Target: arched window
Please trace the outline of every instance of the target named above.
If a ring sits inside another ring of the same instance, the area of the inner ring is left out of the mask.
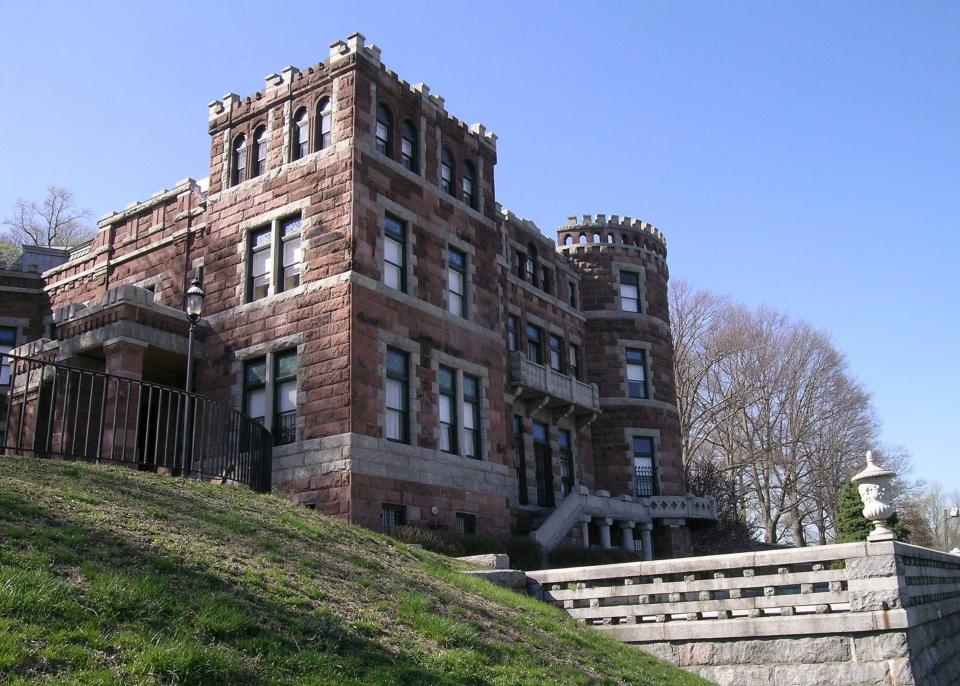
[[[613,244],[615,239],[614,240],[614,236],[611,232],[611,234],[607,234],[607,243],[609,244]]]
[[[253,141],[252,170],[251,177],[255,177],[260,175],[266,171],[267,165],[267,134],[265,126],[260,126],[254,130]]]
[[[593,236],[593,242],[596,243],[600,243],[601,241],[601,237],[599,233],[594,233]]]
[[[564,241],[564,245],[569,245],[573,244],[573,240],[572,236],[568,234],[565,238]]]
[[[317,150],[323,149],[329,146],[332,141],[331,131],[332,119],[332,106],[329,98],[324,98],[318,103],[317,108],[315,144]]]
[[[581,233],[578,240],[579,244],[585,244],[588,242],[585,234]]]
[[[477,209],[477,199],[475,189],[475,180],[476,174],[474,165],[469,161],[465,161],[463,165],[462,179],[463,197],[463,201],[473,209]]]
[[[393,119],[392,114],[385,104],[381,103],[377,106],[377,112],[375,142],[376,150],[387,157],[392,158],[392,143]]]
[[[231,185],[237,185],[246,179],[246,136],[242,134],[235,139],[232,150],[232,168]]]
[[[418,150],[418,140],[416,128],[408,118],[401,123],[401,160],[404,166],[412,172],[419,173]]]
[[[454,176],[454,158],[448,147],[444,146],[441,152],[440,181],[441,189],[448,194],[455,195]]]
[[[297,160],[306,156],[309,151],[309,121],[308,113],[306,108],[300,108],[296,113],[294,119],[292,156],[292,160]]]
[[[530,243],[528,246],[526,266],[526,273],[525,277],[528,282],[535,286],[538,285],[537,275],[539,271],[539,266],[538,261],[537,250],[534,244]]]

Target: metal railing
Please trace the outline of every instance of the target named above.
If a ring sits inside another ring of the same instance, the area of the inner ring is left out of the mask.
[[[0,453],[17,453],[126,464],[140,468],[165,470],[172,474],[243,483],[262,493],[270,490],[273,442],[269,432],[258,422],[229,407],[205,397],[171,387],[36,359],[0,353],[5,372],[0,393]]]

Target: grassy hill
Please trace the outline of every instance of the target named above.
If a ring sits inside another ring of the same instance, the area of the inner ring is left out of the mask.
[[[539,602],[460,574],[452,561],[290,504],[281,498],[117,468],[19,458],[0,458],[0,683],[115,684],[431,684],[704,684],[700,679],[608,639]]]

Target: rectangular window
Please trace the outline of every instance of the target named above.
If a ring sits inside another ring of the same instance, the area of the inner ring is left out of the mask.
[[[385,231],[384,244],[384,282],[387,286],[406,293],[406,227],[403,222],[387,214],[384,220]]]
[[[578,309],[578,299],[577,284],[573,281],[568,281],[569,295],[569,301],[570,307],[574,309]]]
[[[295,288],[300,285],[302,256],[301,241],[301,220],[299,216],[281,221],[279,228],[280,232],[281,250],[282,259],[280,281],[280,290],[285,291]]]
[[[272,294],[272,273],[273,269],[272,252],[272,228],[268,226],[250,232],[249,238],[248,271],[248,291],[249,295],[248,302],[256,301]]]
[[[455,525],[457,534],[463,536],[476,534],[476,515],[467,513],[458,512],[456,515]]]
[[[635,496],[650,496],[657,495],[654,453],[654,438],[637,436],[632,439],[633,462],[635,481]]]
[[[551,278],[551,274],[550,270],[544,267],[545,268],[541,268],[541,276],[540,287],[544,292],[548,293],[552,292],[550,287],[552,282]]]
[[[523,428],[523,421],[522,417],[514,414],[512,423],[513,443],[514,447],[515,467],[517,475],[518,489],[518,500],[520,505],[524,505],[528,504],[528,500],[526,476],[526,467]]]
[[[536,261],[534,257],[528,254],[526,257],[525,271],[523,277],[528,282],[535,286],[537,285],[536,274]]]
[[[475,377],[463,374],[463,410],[464,456],[476,459],[481,459],[480,405],[479,380]]]
[[[381,524],[382,530],[389,532],[393,531],[398,527],[406,526],[406,508],[401,505],[383,503],[381,513]]]
[[[452,168],[449,164],[441,163],[440,172],[441,188],[445,194],[453,195]]]
[[[555,502],[553,487],[552,454],[549,442],[547,425],[537,422],[533,422],[534,453],[537,482],[538,505],[545,507],[555,507]]]
[[[266,390],[267,380],[267,366],[266,357],[262,357],[244,362],[244,401],[243,405],[245,414],[265,426],[267,394]]]
[[[508,350],[511,352],[515,352],[519,350],[518,335],[519,321],[518,317],[509,314],[507,322],[508,344]]]
[[[413,140],[401,135],[401,160],[404,166],[411,171],[416,172],[415,165],[414,144]]]
[[[448,249],[448,272],[447,276],[448,286],[448,311],[456,316],[467,317],[467,311],[465,295],[466,273],[466,257],[464,253],[454,249]]]
[[[625,353],[626,361],[626,367],[629,397],[644,399],[648,398],[648,391],[646,377],[646,354],[644,350],[638,349],[626,349]]]
[[[549,337],[549,344],[550,352],[549,363],[552,370],[563,373],[563,368],[562,341],[560,337],[552,334]]]
[[[0,327],[0,391],[10,383],[10,369],[11,359],[4,353],[9,353],[12,349],[16,347],[17,332],[16,328]]]
[[[385,414],[386,421],[385,434],[387,439],[394,442],[409,443],[409,359],[408,353],[388,347],[386,355],[386,391]]]
[[[375,147],[377,152],[389,157],[390,155],[388,149],[389,146],[390,132],[387,124],[378,119],[376,123],[375,142]]]
[[[294,442],[296,438],[297,392],[297,372],[298,366],[296,350],[287,350],[274,355],[274,418],[272,430],[275,444],[280,445]]]
[[[445,367],[440,367],[438,371],[439,399],[440,441],[440,449],[448,453],[458,454],[456,395],[456,372],[452,369]]]
[[[639,287],[639,276],[636,272],[620,271],[620,287],[621,309],[628,312],[640,312]]]
[[[523,280],[526,278],[526,271],[527,257],[525,253],[521,251],[515,253],[516,257],[515,268],[517,277]]]
[[[575,480],[574,475],[574,465],[572,447],[571,435],[569,431],[562,429],[558,429],[558,440],[560,463],[561,491],[564,498],[572,492]]]
[[[579,380],[581,378],[580,373],[580,365],[579,346],[575,344],[571,343],[568,345],[569,363],[570,374],[575,378]]]
[[[529,323],[526,328],[527,332],[527,356],[529,360],[538,364],[543,364],[543,351],[542,330],[538,327]]]

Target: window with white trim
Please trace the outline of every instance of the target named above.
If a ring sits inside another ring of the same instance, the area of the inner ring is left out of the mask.
[[[656,472],[654,445],[654,438],[647,436],[633,436],[632,441],[632,458],[634,473],[634,495],[640,497],[657,495]]]
[[[629,398],[647,399],[649,396],[647,382],[646,352],[642,349],[628,348],[625,351],[626,370],[628,389],[628,394]]]
[[[297,378],[298,362],[296,349],[290,349],[247,360],[243,364],[243,410],[245,414],[260,423],[272,433],[275,445],[293,443],[296,439],[297,395]]]
[[[404,351],[393,348],[387,348],[386,355],[385,435],[388,440],[395,442],[410,443],[409,426],[409,387],[410,380],[409,373],[409,355]]]
[[[442,451],[454,454],[458,453],[457,400],[456,377],[456,371],[450,368],[441,366],[438,371],[440,438],[439,446]]]
[[[621,310],[629,312],[640,312],[639,276],[636,272],[624,271],[620,271],[620,290]]]
[[[403,121],[400,128],[401,138],[400,154],[403,165],[410,171],[414,173],[419,173],[419,169],[418,140],[417,131],[412,121],[408,119]]]
[[[247,157],[246,136],[241,134],[235,139],[232,150],[232,166],[231,185],[236,185],[243,182],[246,178],[246,163]]]
[[[450,195],[455,195],[454,178],[454,158],[448,147],[443,146],[441,152],[440,179],[440,184],[442,191]]]
[[[467,318],[466,287],[467,257],[464,253],[452,248],[448,248],[448,267],[447,274],[448,294],[447,308],[450,313],[462,317]]]
[[[293,121],[291,156],[292,161],[300,159],[306,156],[309,151],[309,117],[307,108],[302,107],[295,114]]]
[[[261,126],[255,129],[253,137],[253,149],[251,178],[256,177],[264,173],[267,169],[267,153],[268,145],[267,130],[265,126]]]
[[[273,220],[270,224],[251,230],[248,235],[247,248],[247,269],[246,302],[251,302],[281,292],[295,288],[301,284],[302,260],[302,246],[301,235],[302,221],[300,215]],[[279,260],[275,260],[275,255],[279,255]]]
[[[403,292],[407,292],[406,263],[406,242],[407,230],[406,223],[388,214],[384,217],[384,267],[383,276],[385,285]]]
[[[381,103],[377,105],[376,115],[375,146],[377,151],[389,158],[393,158],[393,116],[389,108],[385,104]]]
[[[317,104],[317,109],[315,145],[317,150],[321,150],[330,146],[332,141],[332,104],[330,98],[324,98]]]
[[[562,340],[558,335],[549,334],[549,365],[552,370],[563,373],[563,349]]]
[[[474,459],[480,459],[482,454],[481,447],[480,416],[480,383],[477,377],[463,374],[463,416],[464,456]]]

